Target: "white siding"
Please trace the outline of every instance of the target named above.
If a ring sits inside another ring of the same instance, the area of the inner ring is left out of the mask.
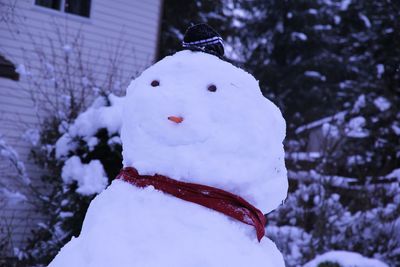
[[[17,65],[30,59],[34,62],[32,38],[44,51],[50,51],[49,39],[57,38],[54,29],[61,28],[67,45],[69,36],[73,36],[81,28],[84,44],[84,56],[87,62],[95,67],[94,75],[105,76],[107,62],[110,51],[115,50],[118,44],[124,43],[124,51],[121,69],[125,81],[154,62],[156,55],[162,0],[92,0],[90,19],[36,6],[33,0],[0,0],[7,21],[0,20],[0,53]],[[28,86],[24,78],[17,82],[6,79],[0,77],[0,135],[5,138],[7,142],[15,148],[25,162],[28,170],[35,182],[39,183],[40,170],[28,159],[30,145],[25,141],[21,137],[25,131],[36,124],[37,120],[36,111],[29,95],[24,89]],[[13,218],[15,242],[20,242],[25,237],[30,225],[40,219],[40,215],[33,213],[29,221],[23,221],[29,211],[28,205],[20,205],[0,208],[0,226]],[[10,172],[0,172],[0,182],[12,184],[12,166],[0,158],[0,171],[9,168]],[[10,4],[16,4],[15,8],[10,8]]]

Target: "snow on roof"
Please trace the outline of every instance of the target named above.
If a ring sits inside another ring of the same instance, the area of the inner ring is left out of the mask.
[[[358,179],[353,177],[348,177],[333,175],[326,175],[315,172],[317,171],[310,170],[312,171],[288,171],[288,176],[292,178],[290,179],[297,180],[314,182],[329,182],[332,186],[349,188],[352,185],[358,181]]]
[[[299,134],[307,130],[308,130],[321,126],[326,123],[328,123],[334,121],[342,121],[347,113],[347,111],[341,111],[335,114],[335,115],[323,118],[316,121],[314,121],[308,124],[306,124],[297,128],[295,132],[297,134]]]

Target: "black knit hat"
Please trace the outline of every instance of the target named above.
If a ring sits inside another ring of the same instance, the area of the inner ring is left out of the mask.
[[[218,56],[218,57],[223,58],[224,54],[224,47],[222,38],[213,28],[206,24],[199,24],[192,26],[187,29],[183,39],[182,46],[186,49],[197,51],[201,51]]]

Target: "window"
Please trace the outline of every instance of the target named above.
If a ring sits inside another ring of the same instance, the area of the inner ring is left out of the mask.
[[[60,4],[61,0],[35,0],[35,4],[41,6],[57,10],[60,10]]]
[[[90,17],[90,14],[91,0],[35,0],[35,5],[40,6],[51,9],[56,10],[67,13],[85,17]]]
[[[90,0],[66,0],[65,7],[65,12],[82,16],[89,17],[90,15]]]

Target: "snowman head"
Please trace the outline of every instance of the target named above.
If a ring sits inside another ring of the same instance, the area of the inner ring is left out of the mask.
[[[277,207],[286,196],[287,190],[287,181],[282,141],[285,135],[285,122],[278,108],[270,101],[262,96],[257,81],[248,73],[212,55],[200,52],[184,51],[165,58],[145,71],[128,86],[123,116],[122,136],[124,167],[133,166],[142,174],[151,175],[157,173],[178,180],[213,186],[241,196],[265,213]]]

